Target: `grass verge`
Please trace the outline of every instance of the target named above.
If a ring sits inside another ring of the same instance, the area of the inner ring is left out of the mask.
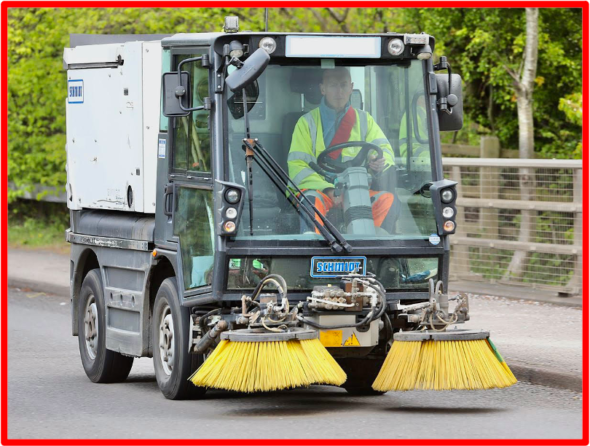
[[[43,249],[65,254],[69,253],[69,245],[65,240],[65,231],[69,226],[67,215],[59,208],[56,213],[52,208],[47,213],[47,209],[32,208],[32,206],[28,206],[25,210],[21,205],[18,209],[9,209],[8,216],[8,247],[19,249]]]

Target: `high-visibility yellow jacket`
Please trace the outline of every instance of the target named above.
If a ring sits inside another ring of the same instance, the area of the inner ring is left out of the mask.
[[[326,149],[322,129],[320,110],[316,108],[303,116],[297,122],[292,138],[288,160],[289,176],[300,189],[309,189],[322,190],[335,187],[309,166],[310,161],[317,163],[317,157]],[[383,155],[385,159],[385,168],[394,164],[394,155],[388,140],[373,118],[365,111],[354,109],[356,116],[356,121],[350,134],[349,141],[366,141],[380,146],[383,150]],[[341,154],[342,161],[350,160],[358,154],[360,147],[344,148]]]

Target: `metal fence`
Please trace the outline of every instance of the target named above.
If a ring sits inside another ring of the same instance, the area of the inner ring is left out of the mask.
[[[452,252],[451,279],[522,285],[549,289],[566,294],[581,293],[582,270],[582,160],[505,159],[518,155],[518,151],[501,149],[497,137],[483,136],[479,147],[443,144],[443,154],[454,156],[478,156],[478,158],[443,158],[445,177],[458,182],[458,198],[457,233],[451,237]],[[23,198],[60,202],[66,202],[65,190],[36,186],[33,192],[27,192]]]
[[[563,294],[577,294],[581,292],[582,272],[582,160],[546,160],[444,158],[445,177],[458,182],[458,198],[457,233],[451,237],[452,252],[451,279],[488,281],[495,283],[516,284],[551,289]]]

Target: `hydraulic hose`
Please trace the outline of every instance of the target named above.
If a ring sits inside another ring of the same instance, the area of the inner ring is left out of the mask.
[[[224,320],[220,320],[214,327],[205,334],[203,336],[199,341],[195,349],[194,353],[203,353],[209,349],[215,342],[217,337],[224,331],[228,330],[228,323]]]

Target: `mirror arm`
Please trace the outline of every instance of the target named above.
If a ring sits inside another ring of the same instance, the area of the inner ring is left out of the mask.
[[[209,56],[205,54],[205,55],[198,57],[186,59],[180,62],[177,69],[178,83],[179,87],[177,87],[175,91],[175,95],[178,99],[180,109],[186,112],[198,111],[199,110],[210,109],[210,101],[209,104],[209,108],[207,103],[202,106],[191,108],[185,108],[182,104],[182,98],[186,93],[186,89],[182,85],[181,77],[182,69],[182,65],[188,63],[192,63],[202,61],[202,66],[207,68],[210,66],[209,61]],[[189,76],[189,83],[190,81],[190,74]]]
[[[231,57],[231,58],[228,63],[230,65],[236,66],[239,70],[244,64],[244,62],[243,62],[236,57]]]
[[[179,98],[179,102],[180,108],[184,111],[190,112],[202,110],[206,110],[210,109],[210,104],[209,102],[209,106],[205,105],[192,108],[188,108],[188,109],[183,107],[181,102],[181,98]],[[206,98],[204,99],[208,99],[210,98]]]
[[[190,63],[200,61],[204,61],[202,60],[206,57],[204,54],[204,56],[193,58],[186,59],[180,62],[177,69],[178,80],[178,84],[182,86],[181,79],[181,68],[183,64]]]
[[[449,114],[452,114],[452,109],[455,104],[449,104],[448,100],[452,93],[452,69],[445,56],[441,56],[439,64],[434,65],[433,69],[436,71],[447,70],[448,74],[448,93],[447,97],[443,98],[439,101],[440,109],[444,111]]]

